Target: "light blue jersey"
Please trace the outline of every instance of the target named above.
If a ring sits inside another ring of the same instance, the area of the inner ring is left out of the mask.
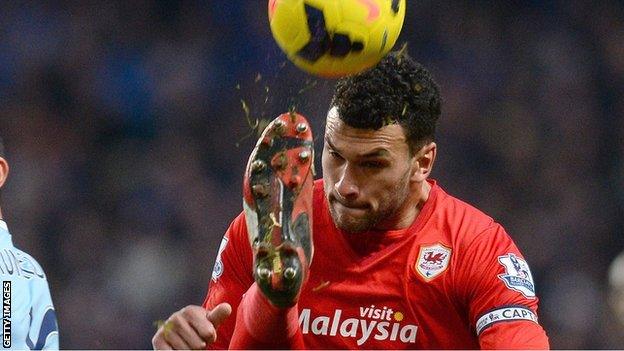
[[[1,341],[2,345],[1,349],[59,349],[58,327],[55,312],[51,298],[47,280],[42,268],[31,256],[13,246],[12,239],[5,222],[0,219],[0,276],[2,280],[2,322],[1,331],[2,337]]]

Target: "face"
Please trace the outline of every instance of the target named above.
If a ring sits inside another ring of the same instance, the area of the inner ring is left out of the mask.
[[[332,108],[328,114],[322,160],[325,193],[333,220],[337,227],[348,232],[357,233],[377,229],[392,229],[392,224],[397,222],[404,213],[403,209],[410,203],[413,179],[412,174],[417,163],[410,155],[409,148],[401,125],[389,125],[377,130],[358,129],[348,126],[339,118],[337,108]]]

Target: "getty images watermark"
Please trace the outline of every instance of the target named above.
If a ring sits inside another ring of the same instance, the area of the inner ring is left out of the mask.
[[[3,337],[2,344],[5,349],[11,347],[11,281],[3,281],[2,288],[3,286],[2,303],[3,301],[2,316],[2,325]]]

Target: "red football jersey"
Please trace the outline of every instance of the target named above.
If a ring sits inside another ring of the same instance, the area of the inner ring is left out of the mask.
[[[331,218],[323,190],[322,179],[314,183],[314,208],[313,227],[315,251],[308,281],[299,300],[299,323],[308,349],[454,349],[499,348],[510,349],[549,348],[548,338],[537,320],[538,301],[529,267],[516,246],[502,227],[491,218],[473,207],[449,195],[434,180],[428,180],[432,187],[428,199],[410,228],[395,231],[348,234],[336,228]],[[204,307],[210,309],[222,302],[229,302],[236,311],[243,293],[253,284],[252,269],[253,260],[244,218],[242,213],[233,221],[222,242]],[[231,316],[218,328],[218,340],[210,347],[226,349],[233,332],[235,317]]]

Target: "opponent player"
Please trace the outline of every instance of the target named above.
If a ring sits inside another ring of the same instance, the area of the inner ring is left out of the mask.
[[[0,278],[2,278],[3,302],[2,346],[6,348],[26,350],[59,350],[59,344],[58,327],[54,307],[52,302],[48,285],[44,271],[34,258],[13,246],[11,234],[0,210]],[[0,189],[5,184],[9,171],[9,167],[5,158],[3,143],[0,137]]]
[[[322,163],[325,178],[314,182],[312,206],[307,206],[305,189],[311,175],[301,180],[302,155],[310,136],[295,135],[287,117],[281,116],[268,127],[251,156],[245,179],[245,212],[235,219],[226,233],[219,251],[209,291],[203,307],[189,306],[173,314],[153,338],[154,348],[228,348],[387,349],[409,348],[446,349],[502,348],[507,349],[547,349],[548,339],[537,318],[538,300],[528,264],[501,225],[475,208],[447,194],[435,180],[429,179],[436,157],[435,126],[440,114],[439,89],[427,70],[404,54],[391,53],[372,69],[338,82],[327,118]],[[314,256],[306,247],[314,235]],[[303,213],[309,213],[314,210],[308,223],[300,219]],[[291,122],[301,125],[300,116],[293,115]],[[273,147],[277,141],[286,152]],[[227,317],[233,309],[237,315]]]

